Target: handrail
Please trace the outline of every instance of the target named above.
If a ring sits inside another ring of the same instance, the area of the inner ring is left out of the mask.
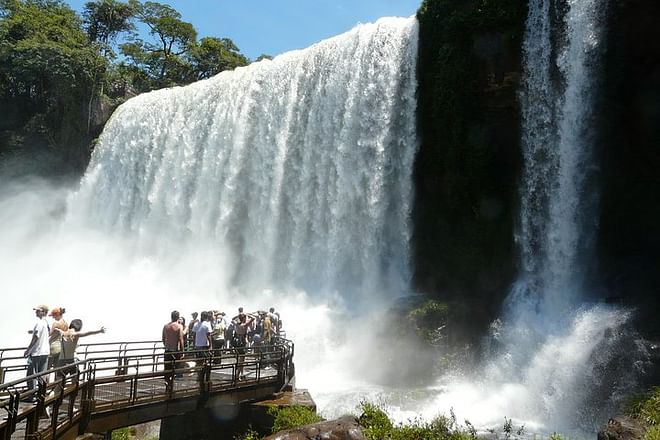
[[[294,343],[284,338],[276,338],[273,344],[248,348],[245,353],[233,348],[179,352],[183,358],[172,363],[165,360],[164,349],[159,341],[143,341],[93,344],[100,351],[90,351],[86,346],[83,352],[86,357],[71,364],[0,384],[0,440],[10,438],[18,430],[24,430],[26,437],[38,433],[39,438],[56,438],[77,424],[81,433],[95,414],[108,410],[125,409],[133,406],[181,398],[202,397],[211,393],[223,392],[261,384],[277,385],[277,389],[282,389],[292,380]],[[238,374],[241,369],[251,372],[249,379],[242,381]],[[38,385],[30,391],[27,387],[28,379]],[[149,348],[128,348],[147,343]],[[106,349],[109,345],[120,346],[113,351]],[[24,365],[17,365],[15,372],[25,369]],[[26,399],[34,399],[34,403],[22,404]],[[45,414],[49,425],[43,424]],[[195,360],[195,365],[184,364]],[[48,381],[50,375],[54,380]]]

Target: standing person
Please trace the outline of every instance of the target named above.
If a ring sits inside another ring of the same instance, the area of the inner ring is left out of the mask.
[[[262,324],[263,329],[262,340],[265,345],[269,345],[272,341],[273,331],[273,327],[270,315],[265,313]]]
[[[44,305],[39,305],[33,308],[37,317],[37,321],[31,331],[32,338],[27,348],[24,353],[24,357],[26,357],[28,366],[27,371],[27,376],[46,371],[48,359],[50,353],[49,342],[49,328],[45,317],[48,312],[48,306]],[[27,386],[30,390],[34,389],[34,380],[27,380]]]
[[[104,326],[98,330],[83,332],[82,331],[83,322],[79,319],[73,319],[70,324],[68,329],[64,332],[59,328],[55,330],[60,333],[62,337],[61,342],[62,348],[57,367],[67,365],[76,362],[75,353],[79,340],[79,338],[107,332]],[[65,370],[62,374],[68,374],[70,371]]]
[[[195,333],[194,329],[197,324],[200,321],[196,318],[198,317],[198,313],[196,312],[191,313],[192,319],[190,322],[188,326],[188,345],[193,348],[194,348],[195,342]]]
[[[268,316],[270,319],[273,328],[273,332],[275,336],[279,336],[279,332],[281,327],[280,325],[279,318],[279,314],[276,314],[274,307],[271,307],[269,310]]]
[[[181,356],[184,346],[183,326],[179,322],[180,315],[177,310],[171,312],[171,321],[163,327],[162,334],[162,341],[165,348],[164,361],[165,361],[166,379],[168,388],[171,388],[173,383],[174,371],[176,367],[176,362]]]
[[[50,348],[50,355],[48,363],[48,370],[58,365],[62,344],[62,339],[61,332],[57,331],[58,329],[64,331],[68,330],[68,323],[64,320],[63,315],[65,312],[65,308],[61,307],[56,307],[48,314],[53,318],[53,322],[50,328],[49,344]]]
[[[186,350],[188,345],[188,332],[189,330],[187,324],[186,326],[186,321],[184,317],[180,315],[178,322],[182,327],[183,333],[184,344],[183,349]]]
[[[245,357],[247,342],[247,334],[254,319],[254,317],[250,315],[249,320],[243,312],[238,315],[238,321],[235,325],[235,334],[233,340],[233,348],[235,348],[238,355],[238,365],[237,372],[239,380],[244,380],[246,376],[242,373],[244,369],[243,364]]]
[[[210,321],[212,318],[207,311],[203,311],[201,315],[201,320],[196,325],[193,330],[195,334],[195,350],[199,351],[197,354],[198,359],[202,359],[208,356],[208,352],[212,347],[212,329]]]
[[[214,323],[212,335],[213,345],[214,350],[213,351],[214,363],[221,363],[220,357],[222,353],[221,351],[225,345],[225,332],[226,328],[225,321],[223,318],[224,312],[214,312]]]

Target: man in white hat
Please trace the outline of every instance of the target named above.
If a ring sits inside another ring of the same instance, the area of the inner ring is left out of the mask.
[[[50,353],[49,338],[49,329],[48,324],[45,318],[48,312],[48,306],[44,305],[39,305],[33,308],[37,318],[34,328],[30,331],[32,338],[24,354],[27,359],[28,366],[27,371],[27,377],[46,370],[48,359]],[[28,380],[28,389],[34,389],[34,380]]]

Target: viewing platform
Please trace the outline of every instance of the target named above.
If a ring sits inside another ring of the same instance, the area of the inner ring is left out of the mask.
[[[198,428],[204,424],[229,423],[237,419],[247,404],[270,400],[276,403],[282,392],[294,390],[295,370],[293,361],[294,345],[292,341],[279,337],[273,344],[248,348],[244,356],[234,348],[214,350],[196,361],[196,351],[182,351],[183,358],[177,362],[175,371],[168,370],[164,358],[164,349],[160,341],[150,341],[80,344],[76,363],[26,377],[26,362],[22,355],[25,348],[0,348],[0,440],[17,439],[73,439],[86,433],[102,434],[108,439],[112,430],[161,419],[161,439],[185,438],[177,425],[177,417],[183,416],[188,421],[195,420]],[[302,403],[315,408],[312,400],[301,393]],[[35,380],[35,388],[29,391],[27,384],[29,379]],[[185,426],[186,434],[195,433],[195,427]],[[238,377],[242,366],[244,378]],[[65,377],[60,374],[69,371]]]

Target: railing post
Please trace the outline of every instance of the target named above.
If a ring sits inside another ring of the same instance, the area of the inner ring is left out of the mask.
[[[130,401],[134,404],[137,397],[138,375],[139,377],[139,361],[137,361],[135,375],[131,380],[131,392]]]
[[[65,379],[63,376],[60,383],[61,384],[55,388],[59,388],[59,394],[53,403],[50,416],[51,427],[53,435],[53,437],[56,437],[57,426],[58,422],[59,409],[63,401],[64,387],[64,383]]]
[[[45,379],[41,375],[36,378],[37,383],[36,404],[35,409],[28,416],[26,422],[26,438],[32,438],[34,434],[38,431],[39,425],[39,419],[41,415],[45,410],[44,401],[45,401],[46,385]]]
[[[12,436],[16,429],[18,412],[19,408],[20,400],[20,391],[11,391],[9,395],[9,407],[7,410],[7,424],[4,432],[3,433],[3,440],[10,440]]]
[[[87,426],[91,420],[91,416],[95,406],[94,397],[95,399],[95,373],[96,365],[89,362],[86,374],[86,379],[83,384],[82,388],[81,405],[81,413],[82,411],[81,421],[79,425],[79,435],[84,434]]]

